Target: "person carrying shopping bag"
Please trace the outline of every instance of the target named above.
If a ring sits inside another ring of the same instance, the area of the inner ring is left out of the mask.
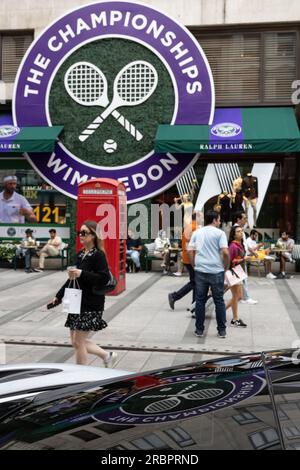
[[[85,221],[82,225],[78,234],[83,248],[77,255],[77,259],[76,266],[69,269],[68,272],[69,279],[57,293],[54,299],[46,307],[51,308],[62,302],[66,288],[70,288],[70,281],[76,280],[81,291],[81,306],[79,314],[69,313],[65,324],[70,330],[71,343],[75,349],[76,363],[84,365],[88,364],[88,354],[94,354],[102,359],[105,367],[112,367],[116,360],[117,354],[113,352],[108,352],[89,339],[90,333],[104,329],[107,325],[103,318],[105,296],[100,294],[102,288],[106,286],[110,279],[110,274],[103,246],[102,241],[97,234],[97,224],[93,221]]]
[[[243,244],[243,230],[240,226],[236,225],[231,228],[229,239],[230,270],[226,272],[225,277],[229,286],[232,294],[232,297],[226,306],[226,310],[231,307],[233,315],[233,319],[231,321],[231,326],[241,327],[246,328],[247,326],[238,315],[238,302],[243,298],[243,281],[246,277],[246,274],[243,269],[243,265],[247,259],[245,255],[245,248]]]

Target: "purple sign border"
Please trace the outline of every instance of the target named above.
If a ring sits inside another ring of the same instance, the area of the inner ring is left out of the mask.
[[[148,45],[159,53],[168,64],[177,85],[177,112],[173,124],[211,124],[214,111],[214,88],[210,67],[202,50],[196,40],[186,28],[156,9],[136,2],[105,1],[83,6],[69,12],[49,26],[32,45],[23,60],[17,76],[14,97],[14,123],[19,126],[38,126],[49,125],[46,106],[48,85],[57,66],[61,61],[81,44],[103,36],[122,36]],[[148,158],[139,159],[135,164],[118,167],[97,168],[75,158],[57,143],[55,151],[55,158],[68,172],[71,167],[73,178],[66,178],[66,172],[62,171],[55,174],[49,164],[50,154],[26,155],[31,164],[42,177],[62,192],[73,198],[77,197],[76,177],[98,178],[107,177],[123,180],[127,178],[130,190],[127,191],[128,203],[136,202],[157,194],[173,184],[198,158],[194,155],[173,155],[174,163],[162,165],[161,161],[166,162],[173,157],[169,155],[150,153]],[[58,42],[58,31],[69,25],[74,31],[79,17],[88,25],[92,13],[99,14],[104,11],[109,12],[115,11],[126,12],[134,17],[138,15],[144,15],[150,24],[152,20],[165,26],[164,31],[173,32],[176,36],[176,44],[181,41],[189,51],[199,72],[198,80],[202,83],[202,93],[188,94],[186,90],[187,78],[180,68],[179,63],[169,49],[152,36],[143,30],[139,30],[120,24],[98,26],[96,30],[81,30],[79,37],[71,37],[59,51],[51,51],[48,47],[48,41],[56,35]],[[50,60],[38,87],[38,93],[25,97],[24,92],[26,84],[38,54]],[[133,185],[133,176],[142,175],[146,176],[146,182],[144,186]]]
[[[261,392],[266,385],[266,379],[258,373],[252,375],[250,379],[245,376],[238,377],[224,378],[224,382],[230,383],[233,387],[231,391],[221,398],[212,401],[203,405],[200,404],[184,410],[155,413],[149,415],[128,413],[122,408],[126,401],[135,397],[136,399],[145,392],[144,390],[133,393],[128,396],[121,402],[115,403],[113,408],[108,406],[107,400],[114,396],[114,394],[109,395],[100,400],[97,404],[105,403],[109,411],[98,414],[99,416],[95,413],[95,420],[101,422],[123,426],[127,424],[140,425],[148,425],[155,424],[158,418],[164,416],[164,422],[175,422],[192,416],[194,417],[206,414],[213,411],[222,410],[232,406],[234,398],[236,406],[243,401],[251,398]],[[117,418],[128,417],[128,423],[124,422],[118,422]],[[194,379],[195,375],[191,378],[186,377],[185,384]],[[161,388],[161,386],[151,388],[155,396],[155,388]],[[170,379],[169,384],[174,383]],[[198,380],[202,378],[200,374]],[[222,381],[219,382],[221,387]],[[243,391],[243,386],[246,389]]]

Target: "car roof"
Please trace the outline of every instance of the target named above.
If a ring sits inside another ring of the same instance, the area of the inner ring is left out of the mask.
[[[214,359],[130,375],[68,385],[6,403],[0,422],[0,444],[4,448],[15,449],[19,448],[62,449],[156,449],[209,448],[245,449],[284,448],[282,424],[274,397],[274,390],[285,391],[292,380],[294,387],[288,388],[294,393],[298,392],[299,366],[294,363],[294,350],[284,350]]]

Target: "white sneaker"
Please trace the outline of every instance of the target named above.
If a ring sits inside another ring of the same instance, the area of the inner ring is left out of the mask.
[[[117,359],[117,353],[113,352],[109,352],[109,354],[108,358],[103,360],[105,368],[109,368],[108,367],[112,368],[114,365]]]
[[[247,304],[251,305],[254,305],[258,303],[258,301],[250,298],[245,301],[242,302]]]
[[[174,273],[173,274],[173,275],[178,277],[182,276],[182,273],[180,272],[176,272]]]
[[[276,258],[271,256],[265,256],[264,260],[265,258],[265,260],[276,261]]]
[[[272,273],[268,273],[266,276],[266,278],[271,279],[276,279],[277,277]]]

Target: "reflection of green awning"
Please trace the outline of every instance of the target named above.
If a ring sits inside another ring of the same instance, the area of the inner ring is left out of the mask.
[[[42,153],[47,152],[52,152],[54,149],[55,141],[62,130],[64,126],[40,127],[22,127],[20,128],[13,125],[11,115],[7,114],[0,115],[0,152],[13,152],[17,153],[32,152]]]
[[[155,140],[155,151],[161,153],[169,152],[174,153],[251,153],[300,152],[300,134],[295,117],[293,108],[285,107],[279,108],[222,108],[216,109],[213,125],[159,125]]]

